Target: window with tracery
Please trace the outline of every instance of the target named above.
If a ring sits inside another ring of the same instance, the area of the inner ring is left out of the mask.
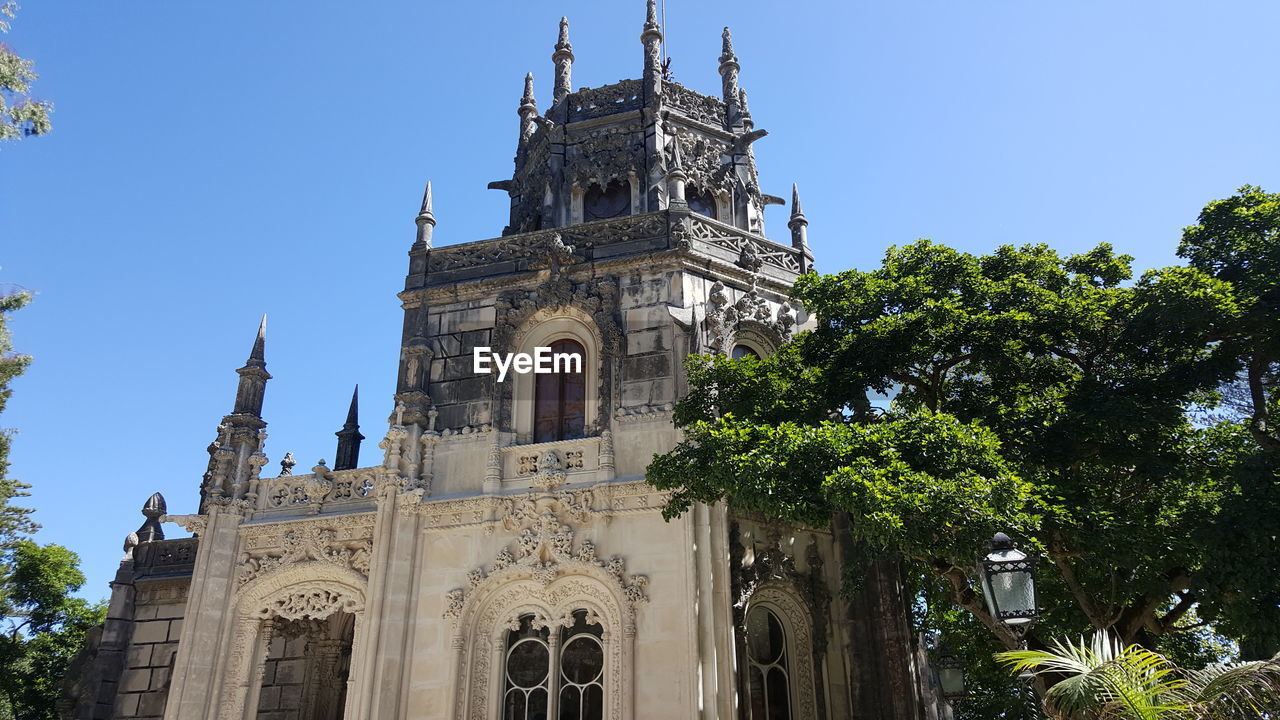
[[[746,627],[749,707],[751,720],[790,720],[792,716],[790,672],[786,632],[780,620],[770,609],[757,605],[749,610],[746,619]]]
[[[586,428],[586,352],[581,344],[572,339],[561,339],[550,344],[551,356],[576,354],[580,360],[576,363],[563,363],[558,366],[559,372],[535,374],[534,401],[534,442],[547,442],[584,437]]]
[[[593,183],[586,191],[583,202],[584,217],[585,221],[589,221],[612,218],[631,214],[631,187],[629,181],[623,180],[613,180],[603,187],[597,183]]]
[[[583,609],[572,614],[573,624],[569,627],[561,627],[554,638],[546,625],[536,622],[533,615],[521,616],[518,630],[508,631],[505,660],[505,681],[501,719],[506,720],[602,720],[604,713],[604,655],[601,625]]]

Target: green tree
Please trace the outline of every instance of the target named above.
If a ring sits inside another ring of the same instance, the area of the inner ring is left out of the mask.
[[[1044,638],[1101,629],[1157,649],[1163,639],[1213,626],[1235,641],[1258,637],[1263,648],[1280,628],[1280,511],[1275,454],[1264,441],[1275,429],[1250,406],[1247,421],[1197,422],[1195,409],[1218,407],[1249,361],[1275,338],[1274,272],[1242,282],[1228,268],[1259,268],[1276,257],[1275,195],[1256,199],[1252,189],[1226,206],[1211,205],[1183,244],[1192,263],[1132,276],[1131,259],[1103,245],[1080,255],[1062,256],[1044,246],[1001,247],[989,255],[970,255],[927,241],[889,249],[879,270],[802,276],[793,291],[818,324],[765,360],[690,359],[690,390],[675,412],[686,439],[649,466],[650,483],[675,492],[667,515],[682,513],[693,503],[726,499],[735,506],[811,524],[825,524],[833,513],[849,513],[854,538],[868,552],[902,557],[921,598],[921,626],[944,632],[967,659],[985,703],[967,703],[972,717],[995,716],[1007,701],[1007,675],[990,661],[992,651],[1016,648],[1016,639],[989,614],[975,590],[973,557],[996,530],[1004,530],[1041,558],[1042,620],[1037,630]]]
[[[104,602],[91,603],[72,595],[86,580],[78,567],[79,557],[67,548],[53,544],[41,546],[30,540],[18,540],[6,553],[2,567],[6,570],[0,588],[0,617],[6,625],[0,640],[0,666],[6,669],[0,676],[0,718],[9,717],[25,720],[55,720],[59,686],[67,666],[82,644],[87,630],[105,621],[106,607]]]
[[[1058,679],[1045,696],[1045,706],[1054,720],[1251,720],[1280,714],[1280,656],[1264,661],[1212,665],[1202,669],[1183,668],[1160,654],[1138,645],[1127,645],[1098,632],[1090,643],[1082,638],[1079,643],[1052,642],[1049,650],[1023,650],[1000,653],[998,660],[1016,672],[1026,670]]]
[[[5,43],[0,43],[0,141],[18,139],[27,136],[47,133],[51,128],[49,116],[52,111],[52,105],[45,101],[33,99],[30,93],[32,84],[38,77],[34,70],[34,62],[19,56]],[[7,33],[10,28],[10,22],[15,16],[18,5],[15,0],[2,0],[0,4],[0,33]]]
[[[11,443],[11,432],[0,428],[0,552],[19,537],[36,529],[29,517],[31,510],[11,505],[10,501],[15,498],[25,496],[29,486],[7,476],[9,450]],[[11,338],[7,325],[9,313],[20,309],[30,301],[31,297],[26,291],[0,296],[0,414],[2,414],[11,395],[10,382],[24,371],[31,361],[29,356],[14,353]]]

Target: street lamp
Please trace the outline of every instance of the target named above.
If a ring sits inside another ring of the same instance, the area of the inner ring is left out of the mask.
[[[966,694],[964,673],[963,669],[964,665],[963,660],[954,654],[945,642],[938,647],[938,656],[934,664],[938,674],[939,684],[944,698],[952,702],[964,698]]]
[[[1002,532],[996,534],[990,542],[990,552],[980,560],[978,569],[985,601],[991,614],[1019,637],[1024,635],[1038,618],[1034,560],[1016,548],[1009,536]]]
[[[981,580],[984,598],[990,613],[1017,637],[1022,648],[1026,648],[1025,636],[1038,617],[1038,610],[1034,560],[1016,548],[1008,535],[999,531],[990,542],[990,552],[979,560],[978,574]],[[1027,717],[1037,719],[1041,717],[1040,706],[1035,687],[1033,673],[1025,671],[1018,676],[1023,688]]]

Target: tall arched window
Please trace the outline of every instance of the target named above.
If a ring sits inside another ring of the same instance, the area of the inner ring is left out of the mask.
[[[561,339],[550,344],[555,372],[535,374],[534,403],[534,442],[547,442],[584,437],[586,428],[586,379],[587,357],[583,346],[575,340]],[[556,358],[575,355],[579,358],[578,362],[555,363]]]
[[[617,217],[630,214],[631,206],[631,188],[628,180],[612,180],[603,188],[597,183],[593,183],[586,192],[583,200],[584,220],[589,221]]]
[[[748,685],[750,720],[790,720],[792,716],[790,690],[789,663],[786,634],[782,623],[771,610],[757,605],[749,610],[746,621],[747,656],[749,677]]]
[[[592,621],[586,609],[573,612],[571,626],[561,628],[554,644],[545,625],[536,628],[534,615],[521,616],[518,630],[508,631],[505,658],[505,681],[501,719],[507,720],[601,720],[604,716],[604,655],[601,624]]]

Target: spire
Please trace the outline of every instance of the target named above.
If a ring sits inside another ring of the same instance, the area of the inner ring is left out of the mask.
[[[420,211],[415,221],[418,228],[414,249],[430,248],[432,241],[432,232],[436,222],[433,212],[432,203],[432,184],[428,180],[426,186]]]
[[[788,225],[792,234],[792,246],[801,253],[801,272],[808,272],[812,267],[813,258],[808,246],[807,237],[807,228],[808,222],[803,211],[797,185],[793,183],[792,204],[791,213]]]
[[[658,22],[656,0],[647,0],[646,21],[644,25],[640,39],[644,48],[644,63],[643,84],[647,100],[652,103],[661,92],[662,81],[661,54],[661,46],[663,39],[661,28]]]
[[[522,157],[525,152],[528,140],[536,130],[535,119],[538,113],[534,91],[533,73],[527,73],[524,82],[524,91],[518,111],[520,119],[520,126],[517,150],[517,154]]]
[[[725,103],[727,116],[726,121],[730,126],[737,124],[741,116],[740,97],[738,85],[738,75],[740,68],[736,55],[734,54],[730,29],[726,26],[722,33],[722,52],[719,58],[719,66],[718,71],[722,78],[722,96]]]
[[[259,367],[265,367],[265,343],[266,325],[267,317],[265,312],[260,320],[260,324],[247,364]]]
[[[266,381],[272,378],[266,370],[265,352],[266,318],[265,313],[261,320],[249,358],[244,366],[236,371],[240,376],[233,414],[244,414],[260,417],[261,413]]]
[[[358,418],[358,385],[356,385],[352,396],[347,415],[346,421],[341,430],[335,433],[338,438],[334,469],[335,471],[353,469],[358,468],[360,444],[364,437],[359,431]]]
[[[553,106],[559,106],[571,92],[571,74],[574,57],[569,39],[569,26],[567,17],[562,17],[560,21],[558,40],[555,46],[552,58],[555,70],[555,82],[553,94]]]

